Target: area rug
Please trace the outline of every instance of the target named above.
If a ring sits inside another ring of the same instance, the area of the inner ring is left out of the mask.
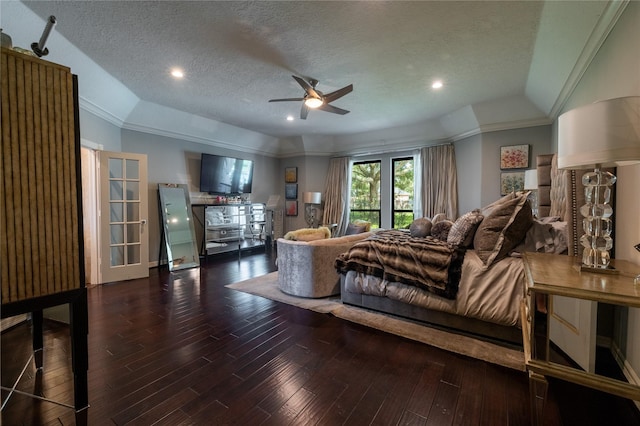
[[[343,304],[339,297],[316,299],[302,298],[289,295],[280,291],[277,284],[278,278],[277,271],[266,275],[227,285],[226,287],[272,300],[321,313],[331,314],[339,318],[417,341],[452,352],[464,355],[520,371],[525,371],[523,352],[518,350],[451,332],[431,327],[397,317],[378,312]]]

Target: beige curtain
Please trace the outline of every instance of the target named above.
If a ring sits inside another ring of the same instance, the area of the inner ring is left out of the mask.
[[[325,201],[323,217],[323,223],[328,224],[336,223],[338,226],[334,235],[343,235],[348,226],[349,214],[349,178],[350,158],[346,157],[335,158],[330,161],[326,182],[325,193]]]
[[[423,216],[430,218],[439,213],[445,213],[450,220],[456,220],[458,213],[457,198],[458,200],[457,187],[457,175],[454,146],[451,144],[421,148],[421,177],[422,188],[420,193],[421,197]]]

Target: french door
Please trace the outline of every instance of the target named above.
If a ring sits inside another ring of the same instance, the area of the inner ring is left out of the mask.
[[[99,233],[100,283],[147,277],[149,272],[149,243],[147,217],[148,210],[147,158],[145,154],[99,151]]]

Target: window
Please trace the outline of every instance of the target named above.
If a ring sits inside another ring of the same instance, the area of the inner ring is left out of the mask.
[[[381,205],[380,200],[381,162],[379,161],[362,162],[354,163],[352,167],[351,182],[350,207],[350,221],[361,220],[369,221],[373,228],[379,228],[381,224]]]
[[[353,163],[351,168],[350,209],[349,220],[352,222],[359,219],[369,221],[374,228],[397,229],[408,228],[414,218],[414,209],[416,201],[415,187],[414,154],[409,152],[405,151],[385,154],[377,154]]]
[[[392,159],[392,227],[396,229],[406,228],[411,224],[414,219],[413,209],[414,205],[414,165],[413,158],[409,157]]]

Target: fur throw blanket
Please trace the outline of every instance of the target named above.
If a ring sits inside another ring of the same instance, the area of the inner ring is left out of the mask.
[[[312,241],[322,239],[331,238],[331,232],[328,227],[320,227],[318,228],[304,228],[289,232],[285,234],[284,239],[288,240],[299,241]]]
[[[432,237],[420,238],[414,238],[407,230],[385,230],[376,233],[365,240],[358,242],[347,252],[341,254],[336,258],[335,267],[340,274],[352,270],[382,278],[388,281],[397,282],[415,286],[443,297],[455,300],[461,275],[465,251]]]

